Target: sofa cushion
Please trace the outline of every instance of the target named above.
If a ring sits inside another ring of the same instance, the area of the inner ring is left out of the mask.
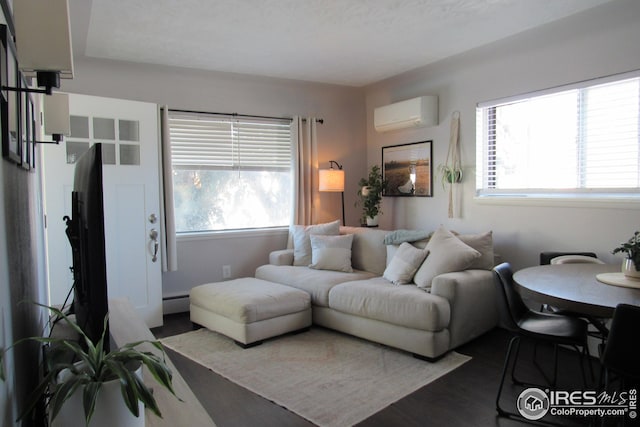
[[[286,266],[264,265],[257,268],[255,274],[256,278],[272,282],[291,286],[308,292],[311,296],[311,301],[313,305],[328,307],[328,295],[331,288],[337,284],[350,281],[370,278],[376,275],[370,272],[355,270],[351,273],[326,270],[316,270],[300,266]]]
[[[481,253],[481,256],[473,261],[466,269],[475,269],[492,270],[495,264],[492,235],[492,231],[478,234],[459,234],[452,231],[461,241]]]
[[[350,273],[353,271],[351,263],[353,235],[330,236],[316,235],[311,234],[310,238],[312,250],[312,261],[309,267],[314,269],[325,270],[330,270],[341,271]]]
[[[391,261],[383,273],[383,277],[391,282],[395,285],[402,285],[411,283],[414,276],[417,270],[423,262],[428,253],[427,249],[419,249],[404,241],[395,253]]]
[[[426,247],[429,253],[426,259],[414,277],[414,282],[421,288],[430,288],[432,279],[441,274],[464,270],[477,258],[481,257],[481,253],[464,243],[441,225],[433,234]]]
[[[386,246],[383,242],[388,231],[363,227],[340,227],[340,234],[353,234],[354,238],[352,248],[352,267],[357,270],[367,271],[379,276],[382,275],[386,266]]]
[[[310,238],[310,234],[323,235],[338,235],[340,231],[340,223],[339,220],[329,223],[306,226],[298,225],[294,225],[290,227],[290,234],[292,238],[294,253],[294,258],[293,265],[300,266],[308,266],[311,262],[312,251],[311,247]]]
[[[370,279],[344,283],[334,286],[329,293],[329,307],[333,309],[344,313],[377,320],[397,325],[428,331],[439,331],[448,327],[450,319],[450,307],[448,301],[444,298],[428,293],[414,285],[396,286],[380,276]]]

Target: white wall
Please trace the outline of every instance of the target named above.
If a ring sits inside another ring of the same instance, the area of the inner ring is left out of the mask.
[[[381,222],[382,227],[434,229],[440,224],[462,231],[476,231],[493,230],[497,251],[517,268],[538,263],[538,253],[542,250],[592,250],[607,261],[618,261],[610,255],[610,250],[640,227],[640,211],[609,206],[599,207],[572,207],[485,205],[474,201],[475,187],[475,107],[478,102],[514,95],[640,68],[640,2],[633,0],[619,0],[569,18],[521,34],[370,86],[366,88],[368,164],[381,164],[381,146],[425,140],[434,140],[434,166],[444,163],[449,143],[449,124],[452,111],[461,112],[461,131],[460,138],[464,168],[463,194],[461,203],[462,218],[447,219],[448,197],[439,180],[434,180],[434,198],[385,198],[383,203],[384,215]],[[421,95],[439,95],[440,123],[438,127],[407,130],[384,134],[375,133],[372,121],[374,107]]]
[[[189,69],[81,58],[75,60],[75,76],[73,80],[62,82],[62,91],[166,104],[171,108],[204,111],[276,116],[310,116],[324,119],[324,124],[318,125],[319,155],[320,167],[327,168],[329,159],[343,164],[346,174],[345,208],[347,225],[358,225],[359,215],[353,205],[358,181],[366,172],[366,158],[362,154],[366,151],[364,95],[361,89],[347,87],[215,72],[208,72]],[[269,250],[283,248],[286,242],[286,233],[269,233],[254,237],[228,236],[221,238],[180,241],[178,245],[179,271],[163,275],[163,293],[164,297],[187,294],[193,286],[222,279],[222,265],[231,265],[232,277],[252,275],[256,267],[267,262]],[[316,207],[319,222],[341,218],[340,197],[338,193],[319,193],[320,205]]]

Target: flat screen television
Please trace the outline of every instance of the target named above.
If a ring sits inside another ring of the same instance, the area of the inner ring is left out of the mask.
[[[104,222],[102,147],[101,143],[96,143],[78,159],[75,165],[74,180],[72,195],[72,218],[65,217],[67,228],[66,232],[71,243],[73,258],[73,285],[74,297],[71,310],[75,315],[77,324],[95,345],[102,335],[105,316],[108,312],[108,300],[105,243]],[[108,329],[105,341],[105,351],[109,351],[109,338]]]

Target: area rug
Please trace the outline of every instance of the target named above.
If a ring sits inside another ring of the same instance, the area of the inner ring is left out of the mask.
[[[230,339],[216,333],[203,329],[161,339],[164,345],[226,378],[320,426],[341,427],[356,424],[405,396],[451,371],[468,361],[471,357],[452,352],[434,363],[419,360],[404,352],[321,328],[313,328],[308,332],[280,337],[266,341],[261,345],[243,350]]]

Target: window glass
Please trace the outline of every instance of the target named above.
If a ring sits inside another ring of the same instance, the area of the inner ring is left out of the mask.
[[[287,172],[261,171],[189,170],[174,170],[174,198],[176,222],[176,231],[184,232],[270,227],[288,225],[290,218],[290,201],[291,195],[290,184],[291,174]]]
[[[89,118],[85,116],[80,116],[70,115],[70,136],[76,138],[89,138]]]
[[[132,141],[139,142],[139,121],[129,120],[125,120],[121,119],[118,121],[119,127],[119,139],[122,141]]]
[[[93,138],[98,139],[115,140],[115,120],[110,118],[103,118],[93,117]]]
[[[120,165],[140,165],[140,146],[131,144],[119,144],[120,154]]]
[[[65,144],[66,148],[66,158],[68,164],[75,164],[82,154],[83,154],[89,149],[90,145],[88,142],[79,142],[75,141],[67,140]]]
[[[617,78],[593,81],[541,93],[536,93],[514,99],[486,103],[477,107],[477,191],[479,196],[504,195],[539,195],[575,197],[594,195],[603,196],[638,196],[640,188],[640,77],[625,75]]]
[[[290,222],[292,205],[292,160],[290,120],[229,119],[207,114],[170,112],[169,126],[171,140],[176,228],[177,233],[286,226]]]

